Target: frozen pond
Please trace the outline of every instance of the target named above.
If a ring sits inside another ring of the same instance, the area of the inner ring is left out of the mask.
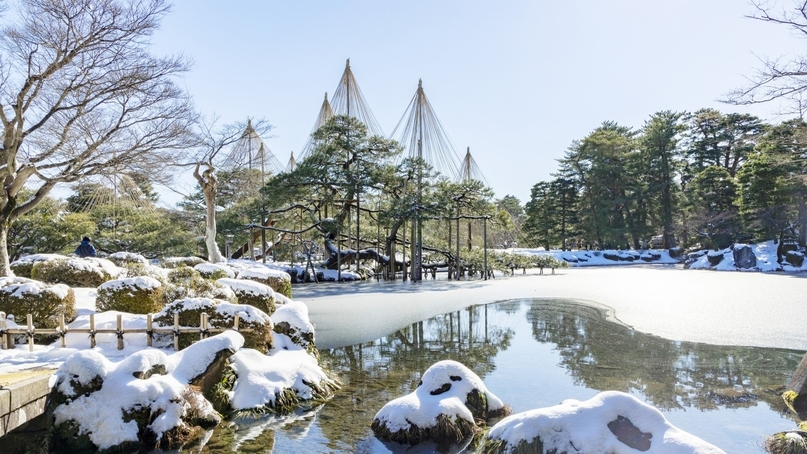
[[[779,394],[805,352],[778,348],[723,346],[669,340],[639,332],[608,317],[605,310],[563,299],[519,299],[449,312],[412,324],[373,341],[321,351],[322,363],[341,379],[344,386],[329,403],[284,419],[238,420],[218,428],[203,452],[342,452],[348,453],[433,452],[436,446],[426,444],[411,448],[377,441],[369,428],[374,415],[386,402],[413,390],[424,370],[438,360],[453,359],[466,364],[484,380],[489,389],[518,412],[557,404],[568,398],[584,400],[603,390],[617,390],[631,393],[664,411],[664,415],[675,425],[730,452],[762,452],[758,447],[765,435],[794,428],[795,423],[786,413]]]

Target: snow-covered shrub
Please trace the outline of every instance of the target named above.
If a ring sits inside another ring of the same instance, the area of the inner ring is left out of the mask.
[[[670,424],[659,410],[626,393],[608,390],[586,401],[568,400],[557,406],[532,410],[508,416],[492,427],[483,440],[483,451],[487,453],[558,452],[582,452],[600,453],[622,453],[642,451],[650,453],[688,453],[709,454],[726,453],[718,448]]]
[[[706,255],[709,262],[712,266],[716,266],[723,260],[724,256],[724,251],[720,250],[716,251],[711,249]]]
[[[641,260],[648,262],[656,261],[661,259],[661,254],[657,252],[653,251],[645,251],[641,256]]]
[[[198,271],[203,278],[211,280],[215,280],[225,278],[234,278],[235,276],[233,269],[226,265],[209,263],[202,263],[192,267],[197,271]]]
[[[796,267],[801,267],[804,261],[804,253],[797,251],[788,251],[786,254],[785,259],[788,263]]]
[[[278,307],[272,316],[274,327],[276,349],[293,349],[298,348],[304,350],[314,356],[318,356],[315,344],[315,332],[314,327],[309,318],[307,306],[303,303],[290,300]]]
[[[10,314],[14,314],[19,323],[24,324],[27,314],[31,314],[34,326],[38,328],[56,328],[59,324],[58,319],[60,315],[64,315],[66,324],[76,318],[75,297],[74,291],[66,285],[62,284],[49,285],[42,282],[20,277],[1,277],[0,282],[0,311]]]
[[[33,279],[45,282],[62,283],[74,287],[97,287],[105,282],[118,278],[125,271],[108,260],[94,257],[80,258],[74,258],[47,260],[35,263],[32,268],[31,275]]]
[[[97,288],[96,308],[100,313],[111,310],[136,314],[147,314],[161,311],[165,302],[164,292],[161,283],[156,279],[145,276],[108,281]]]
[[[371,427],[376,436],[383,439],[408,444],[414,444],[424,440],[431,439],[440,442],[457,442],[480,430],[475,421],[503,416],[510,413],[509,407],[504,405],[501,400],[488,390],[476,374],[459,362],[446,360],[436,363],[425,371],[417,388],[412,393],[388,402],[375,416]]]
[[[208,328],[233,328],[235,314],[239,315],[239,332],[244,336],[244,346],[265,352],[272,348],[273,338],[273,323],[271,318],[264,312],[254,307],[240,304],[234,304],[224,301],[207,298],[185,298],[174,302],[164,307],[162,311],[153,318],[155,324],[166,327],[174,327],[174,314],[179,314],[179,323],[181,327],[200,327],[202,313],[206,313],[208,317]],[[179,348],[186,348],[200,338],[199,333],[184,333],[179,335]]]
[[[244,279],[239,279],[223,278],[216,281],[218,283],[227,286],[234,292],[237,303],[240,304],[250,305],[259,309],[271,316],[276,310],[274,291],[267,285],[255,281]]]
[[[111,261],[116,265],[120,267],[126,268],[131,265],[149,265],[149,261],[143,256],[139,254],[128,252],[121,251],[111,254],[106,258]]]
[[[193,267],[197,265],[203,263],[207,263],[204,259],[197,257],[192,256],[190,257],[167,257],[162,260],[162,266],[165,268],[176,268],[184,266]]]
[[[192,383],[198,383],[198,378],[205,375],[210,365],[224,352],[233,353],[241,348],[244,339],[237,333],[229,332],[199,342],[187,350],[169,355],[158,349],[142,350],[115,364],[94,350],[80,351],[68,357],[56,373],[56,384],[50,406],[53,410],[55,447],[58,452],[121,452],[150,451],[154,449],[176,449],[218,424],[221,419],[211,405]]]
[[[240,412],[257,413],[287,413],[306,401],[322,401],[332,397],[335,390],[339,389],[339,384],[327,376],[317,363],[316,359],[301,351],[292,351],[280,350],[270,355],[266,355],[254,350],[243,348],[231,358],[231,367],[237,379],[231,382],[232,387],[230,405],[232,409]]]
[[[164,289],[166,300],[169,304],[176,300],[188,298],[210,298],[230,301],[234,301],[235,295],[229,287],[222,285],[210,280],[203,278],[199,272],[193,268],[186,266],[180,266],[169,271],[167,278],[168,282]]]
[[[238,279],[247,279],[262,283],[271,287],[274,291],[292,299],[291,278],[287,272],[272,269],[265,267],[250,267],[252,268],[240,269],[237,276]]]
[[[67,256],[56,254],[34,254],[25,256],[15,261],[11,262],[10,267],[14,274],[19,277],[31,278],[31,272],[33,267],[36,263],[48,260],[62,259],[67,260]]]

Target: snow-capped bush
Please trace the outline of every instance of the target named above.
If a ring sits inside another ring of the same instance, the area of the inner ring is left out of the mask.
[[[166,301],[161,283],[156,279],[145,276],[108,281],[97,288],[96,308],[99,312],[103,312],[112,310],[137,314],[147,314],[161,311]]]
[[[167,306],[158,314],[153,319],[155,323],[165,327],[174,327],[174,314],[179,314],[179,323],[181,327],[200,327],[202,313],[208,314],[208,328],[220,328],[229,329],[233,327],[235,315],[239,315],[239,331],[244,337],[244,346],[266,353],[272,346],[272,336],[273,324],[272,319],[264,312],[254,307],[240,304],[234,304],[224,301],[207,298],[187,298],[185,299],[177,300]],[[179,348],[185,348],[200,338],[198,333],[184,333],[179,335]]]
[[[796,267],[801,267],[804,262],[804,253],[797,251],[788,251],[786,254],[785,259],[788,263]]]
[[[117,266],[126,268],[127,267],[134,264],[137,265],[150,265],[149,261],[143,256],[139,254],[129,252],[121,251],[122,252],[117,252],[110,255],[106,258],[116,264]]]
[[[54,328],[58,326],[59,315],[64,315],[65,322],[68,323],[76,318],[75,297],[74,291],[65,284],[49,284],[21,277],[1,277],[0,282],[0,311],[15,315],[16,319],[24,324],[27,314],[31,314],[35,328]]]
[[[247,279],[262,283],[271,287],[274,291],[292,299],[291,278],[289,274],[283,271],[273,269],[266,267],[259,266],[249,268],[239,269],[237,279]]]
[[[371,426],[374,433],[380,438],[407,444],[414,444],[427,439],[449,442],[457,442],[479,430],[475,420],[484,420],[509,414],[510,410],[502,401],[487,389],[482,381],[476,374],[459,362],[447,360],[436,363],[425,371],[418,386],[414,392],[388,402],[375,416]]]
[[[184,266],[193,267],[197,265],[203,263],[207,263],[204,259],[197,257],[168,257],[162,259],[162,265],[163,267],[172,269]]]
[[[271,316],[276,311],[275,298],[275,292],[267,285],[255,281],[244,279],[239,279],[223,278],[216,281],[218,283],[227,286],[234,292],[237,303],[242,304],[250,305],[259,309]]]
[[[193,268],[185,266],[180,267],[169,270],[168,277],[168,283],[164,289],[167,303],[170,303],[176,300],[188,298],[210,298],[231,301],[235,301],[235,295],[229,287],[223,285],[207,279],[204,279],[198,271]]]
[[[233,269],[226,265],[209,263],[202,263],[192,267],[197,271],[198,271],[203,278],[213,280],[224,278],[234,278],[235,276]]]
[[[74,258],[46,260],[37,262],[32,267],[31,275],[33,279],[51,283],[62,283],[74,287],[97,287],[103,283],[120,277],[125,271],[106,259],[92,257],[82,258]]]
[[[70,257],[58,254],[33,254],[31,255],[24,256],[15,261],[11,262],[10,267],[14,274],[19,277],[31,278],[31,272],[34,265],[39,262],[59,259],[66,260]]]

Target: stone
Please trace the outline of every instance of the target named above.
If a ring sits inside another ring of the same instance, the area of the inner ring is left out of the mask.
[[[643,452],[650,450],[651,444],[652,434],[642,432],[627,418],[620,415],[614,420],[607,424],[610,431],[616,436],[619,441],[632,448]]]
[[[751,246],[747,245],[738,245],[733,248],[733,254],[735,266],[742,269],[748,269],[756,267],[757,261],[756,257],[753,252]]]
[[[805,354],[796,370],[786,385],[786,390],[796,392],[797,396],[793,403],[794,408],[798,414],[807,413],[807,354]]]

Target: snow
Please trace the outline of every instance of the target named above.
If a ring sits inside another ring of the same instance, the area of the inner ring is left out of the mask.
[[[226,286],[230,288],[234,291],[239,291],[248,294],[259,296],[273,296],[275,293],[270,286],[255,281],[244,279],[221,278],[216,281],[218,283]]]
[[[540,436],[545,451],[572,452],[607,452],[617,454],[638,452],[618,440],[608,427],[608,423],[615,420],[620,416],[627,418],[642,432],[651,434],[651,446],[647,453],[684,454],[700,454],[723,453],[720,449],[670,424],[659,410],[628,394],[615,391],[605,391],[587,401],[567,400],[556,406],[532,410],[508,416],[495,425],[486,437],[492,440],[505,440],[510,452],[522,441],[528,442]]]
[[[64,255],[56,254],[33,254],[29,255],[23,256],[14,262],[17,263],[33,263],[41,261],[53,260],[62,259],[68,259],[69,257]]]
[[[286,322],[298,332],[309,333],[314,333],[314,327],[309,318],[307,306],[301,302],[296,302],[289,300],[286,304],[280,305],[272,316],[272,319],[275,324]]]
[[[199,309],[208,310],[213,309],[216,313],[232,317],[238,314],[240,319],[245,322],[262,323],[272,325],[272,318],[264,312],[259,309],[252,306],[232,303],[206,298],[201,297],[197,298],[188,298],[175,301],[154,317],[155,318],[167,315],[169,309],[175,310],[180,307],[184,310],[192,310]]]
[[[388,402],[373,418],[379,420],[387,430],[394,433],[402,430],[407,431],[413,425],[421,429],[435,426],[439,415],[444,415],[454,421],[458,418],[474,423],[474,417],[471,411],[466,407],[465,402],[468,394],[475,389],[486,394],[489,410],[498,410],[504,407],[502,401],[487,389],[481,379],[473,372],[461,363],[450,360],[444,360],[436,363],[426,370],[421,378],[421,382],[414,392]],[[449,389],[436,395],[432,394],[446,385],[450,385]]]
[[[159,288],[162,284],[156,279],[146,276],[137,276],[137,277],[108,281],[99,286],[97,290],[118,290],[126,288],[143,289],[149,290]]]
[[[109,260],[101,258],[91,257],[87,257],[85,258],[70,258],[67,262],[67,266],[78,270],[99,273],[104,273],[115,278],[119,277],[127,271],[123,268],[120,268]]]
[[[196,342],[185,349],[175,353],[170,356],[170,371],[177,379],[186,383],[195,378],[204,372],[209,364],[213,361],[217,352],[228,349],[236,352],[243,347],[244,339],[242,335],[232,330],[228,330],[217,335]]]
[[[234,369],[238,377],[234,388],[231,394],[231,405],[236,410],[251,409],[274,404],[277,395],[285,389],[292,389],[301,399],[309,399],[313,398],[311,388],[303,382],[318,383],[329,379],[318,365],[316,359],[301,350],[288,351],[280,350],[269,357],[253,349],[241,349],[232,357]]]
[[[284,271],[279,270],[266,267],[253,267],[249,268],[243,268],[238,270],[238,279],[248,279],[253,278],[264,279],[275,278],[279,279],[290,280],[290,275]]]
[[[228,278],[235,278],[235,271],[230,267],[226,265],[221,264],[207,263],[200,263],[202,264],[195,265],[194,269],[200,272],[210,274],[214,273],[218,271],[223,271]]]
[[[788,272],[792,272],[807,271],[807,260],[799,267],[794,266],[785,261],[780,265],[777,261],[777,245],[772,240],[766,242],[749,245],[756,256],[757,262],[756,267],[745,270],[735,266],[733,251],[731,247],[717,251],[711,250],[705,254],[696,256],[689,256],[694,260],[689,266],[690,269],[710,269],[720,271],[750,271],[773,272],[781,271]],[[723,258],[719,264],[714,267],[708,260],[708,256],[716,257],[723,254]],[[745,246],[744,244],[735,244],[734,247],[740,247]]]

